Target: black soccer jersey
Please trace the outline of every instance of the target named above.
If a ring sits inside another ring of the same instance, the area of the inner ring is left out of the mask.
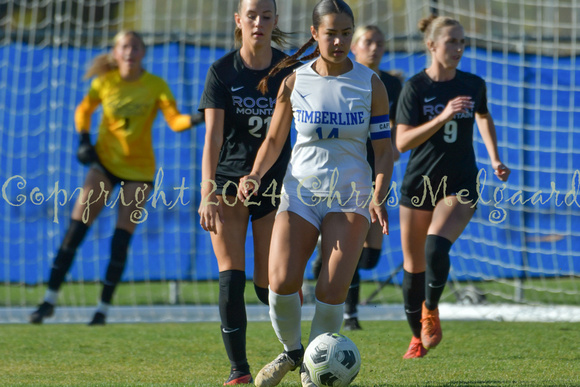
[[[442,112],[450,100],[458,96],[471,96],[474,103],[472,110],[466,113],[459,113],[422,144],[411,150],[410,156],[401,189],[402,195],[413,195],[417,192],[423,191],[424,185],[423,175],[429,177],[434,192],[444,177],[447,176],[447,185],[453,188],[455,192],[463,187],[474,187],[477,174],[477,169],[473,144],[473,130],[475,118],[475,113],[484,114],[488,113],[485,81],[476,75],[457,70],[456,75],[453,80],[442,82],[434,82],[424,70],[414,76],[406,82],[399,98],[397,109],[397,123],[413,126],[419,126],[431,120]]]
[[[386,87],[389,101],[389,117],[391,121],[396,121],[396,108],[398,99],[402,89],[402,85],[400,80],[396,77],[384,71],[380,71],[378,75],[381,80]],[[373,179],[376,175],[375,168],[375,161],[374,152],[370,138],[367,142],[367,160],[371,166]]]
[[[391,120],[396,122],[396,110],[398,99],[402,90],[402,85],[400,80],[396,77],[386,72],[380,70],[379,77],[385,86],[386,87],[389,100],[389,115]]]
[[[283,70],[268,80],[268,92],[264,95],[257,90],[257,86],[262,78],[266,76],[272,67],[287,55],[279,50],[272,48],[273,52],[272,65],[266,69],[260,70],[251,70],[244,65],[238,49],[229,53],[212,64],[208,72],[203,93],[200,101],[199,110],[202,111],[207,108],[223,109],[225,113],[223,143],[220,154],[216,174],[224,176],[239,177],[247,174],[251,171],[257,152],[265,137],[270,123],[280,85],[283,79],[292,72],[294,67]],[[291,155],[290,135],[278,160],[272,167],[271,171],[280,169],[284,171]]]

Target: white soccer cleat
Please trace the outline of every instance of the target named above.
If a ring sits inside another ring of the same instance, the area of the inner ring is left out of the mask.
[[[293,360],[287,352],[283,352],[274,360],[262,368],[255,379],[255,385],[258,387],[270,387],[278,385],[286,374],[290,371],[292,371],[299,367],[302,363],[303,355],[300,355],[299,359]]]

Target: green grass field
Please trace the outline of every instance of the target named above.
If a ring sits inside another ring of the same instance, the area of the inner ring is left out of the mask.
[[[89,327],[79,324],[53,324],[41,326],[21,325],[1,325],[0,330],[0,386],[24,385],[110,386],[159,385],[220,386],[227,377],[229,368],[217,323],[143,324],[112,324],[105,327]],[[406,321],[362,321],[364,331],[347,333],[359,347],[363,361],[361,371],[353,386],[580,386],[580,330],[577,323],[523,323],[480,321],[443,321],[444,341],[424,359],[402,360],[411,336]],[[282,350],[269,322],[251,322],[248,328],[248,356],[254,374]],[[122,284],[115,299],[116,305],[158,305],[168,303],[168,284],[152,283],[148,284]],[[29,287],[12,285],[0,287],[0,305],[35,306],[44,294],[44,286]],[[181,283],[181,304],[217,304],[217,283],[213,282]],[[68,284],[63,287],[61,305],[95,305],[100,291],[99,284]],[[385,286],[372,303],[402,303],[400,289],[394,286]],[[559,281],[555,285],[565,288],[558,300],[563,300],[572,305],[576,304],[576,281]],[[485,290],[491,302],[495,294],[510,293],[509,284],[482,283],[477,285]],[[361,289],[361,300],[369,296],[377,287],[376,283],[364,282]],[[300,386],[298,372],[293,372],[281,384],[287,386]],[[246,301],[250,304],[259,303],[253,291],[246,291]],[[303,322],[303,343],[307,339],[309,323]],[[454,297],[448,288],[443,299],[452,303]],[[550,286],[550,282],[543,282],[543,286]],[[249,282],[246,289],[253,289]],[[507,301],[498,296],[500,302]]]
[[[542,304],[567,305],[580,305],[579,283],[580,279],[576,278],[558,278],[556,279],[536,279],[525,282],[526,289],[524,294],[527,302]],[[169,303],[169,285],[165,283],[154,282],[152,283],[123,283],[116,292],[114,301],[115,305],[165,305]],[[181,296],[178,303],[189,305],[210,304],[218,304],[218,290],[217,281],[203,281],[201,282],[179,282]],[[38,304],[45,292],[45,286],[0,285],[0,306],[34,306]],[[94,283],[68,283],[63,286],[60,299],[60,305],[89,306],[95,305],[100,295],[101,285]],[[474,283],[483,292],[490,303],[514,303],[513,298],[515,291],[514,282],[507,280],[503,282],[492,281]],[[392,303],[398,304],[402,303],[402,294],[399,286],[387,285],[377,295],[371,303],[387,304]],[[379,284],[370,281],[361,283],[361,300],[366,300],[369,295],[378,288]],[[258,304],[259,300],[253,291],[245,291],[246,302],[250,304]],[[443,302],[454,302],[454,297],[448,285],[443,295]],[[249,280],[245,288],[252,290],[254,285]]]
[[[182,386],[221,386],[230,371],[222,345],[218,323],[192,323],[187,324],[114,324],[103,327],[91,327],[76,324],[35,326],[29,325],[2,325],[0,337],[0,386],[40,386],[45,385],[90,386]],[[431,351],[424,359],[402,360],[403,355],[411,337],[406,322],[362,321],[364,330],[347,333],[359,347],[362,358],[362,368],[353,386],[580,386],[580,331],[576,323],[524,323],[443,321],[444,339],[438,348]],[[248,332],[248,357],[254,374],[282,350],[269,322],[249,323]],[[292,372],[283,381],[282,386],[300,386],[298,372]],[[303,323],[303,341],[309,332],[309,323]]]

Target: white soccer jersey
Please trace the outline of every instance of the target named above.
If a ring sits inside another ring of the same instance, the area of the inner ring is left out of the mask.
[[[286,193],[303,197],[316,196],[334,196],[338,191],[343,201],[360,192],[359,203],[371,193],[372,184],[371,169],[366,159],[366,142],[369,135],[371,114],[372,90],[371,80],[374,72],[368,68],[353,61],[353,70],[339,76],[321,76],[312,69],[313,61],[296,70],[296,78],[291,100],[297,137],[285,178],[283,188]]]

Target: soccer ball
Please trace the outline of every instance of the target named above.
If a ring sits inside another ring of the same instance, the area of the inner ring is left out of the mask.
[[[357,347],[352,340],[342,334],[336,333],[325,333],[316,337],[308,346],[304,355],[304,362],[305,368],[314,384],[319,387],[325,386],[336,387],[341,387],[348,386],[355,378],[360,370],[361,360],[360,354]]]

